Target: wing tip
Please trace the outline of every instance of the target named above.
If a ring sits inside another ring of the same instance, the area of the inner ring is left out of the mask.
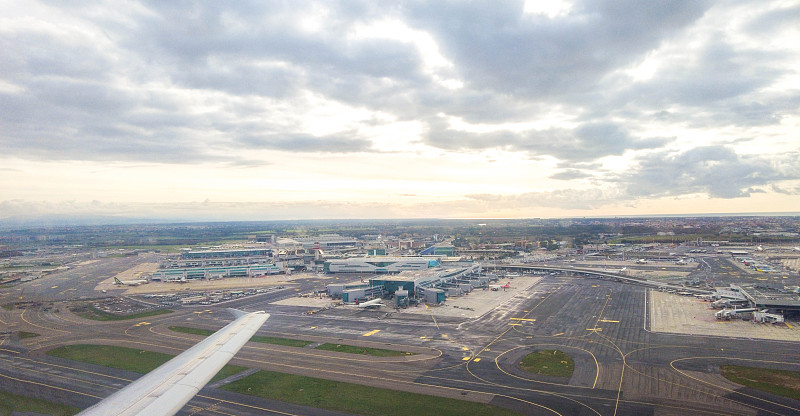
[[[233,308],[227,308],[227,309],[230,313],[234,315],[234,317],[238,319],[239,317],[247,315],[252,313],[261,314],[266,314],[266,312],[264,311],[259,311],[249,312]]]

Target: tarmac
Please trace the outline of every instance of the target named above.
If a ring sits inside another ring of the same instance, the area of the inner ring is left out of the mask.
[[[758,323],[738,319],[724,320],[717,320],[714,316],[715,310],[711,308],[711,304],[690,296],[683,296],[649,289],[648,296],[650,319],[650,331],[657,332],[737,338],[778,340],[787,341],[800,341],[800,327],[794,325]]]

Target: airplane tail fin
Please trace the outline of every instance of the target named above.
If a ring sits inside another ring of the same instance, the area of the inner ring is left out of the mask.
[[[122,284],[122,282],[116,277],[114,277],[114,280],[115,284]]]

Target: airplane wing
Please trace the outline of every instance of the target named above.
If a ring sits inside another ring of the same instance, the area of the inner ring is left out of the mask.
[[[129,416],[136,415],[174,415],[205,386],[208,381],[236,354],[264,323],[271,316],[262,311],[250,313],[233,309],[229,309],[237,319],[197,344],[93,406],[81,412],[78,416],[121,415]]]

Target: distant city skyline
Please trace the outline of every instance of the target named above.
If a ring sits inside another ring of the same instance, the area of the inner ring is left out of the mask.
[[[800,48],[800,4],[772,1],[606,2],[602,1],[510,2],[401,2],[388,5],[372,2],[237,2],[232,4],[149,2],[54,3],[5,1],[0,32],[0,219],[93,216],[189,221],[378,218],[547,218],[799,212],[800,208]]]

